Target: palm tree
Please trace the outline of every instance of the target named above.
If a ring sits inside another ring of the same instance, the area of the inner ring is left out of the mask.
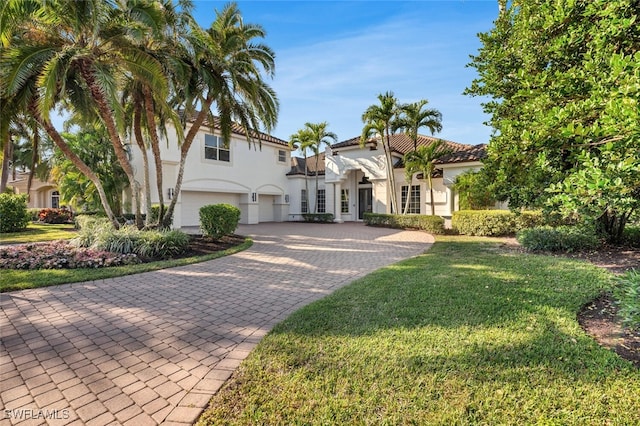
[[[3,28],[0,35],[3,42],[11,38],[11,44],[2,65],[8,64],[8,93],[14,97],[30,76],[36,83],[29,94],[30,112],[40,116],[36,118],[66,155],[73,155],[63,149],[64,142],[61,137],[52,135],[57,132],[48,119],[48,112],[57,106],[64,105],[89,116],[98,116],[105,125],[118,160],[127,175],[132,192],[134,204],[138,205],[138,185],[119,131],[124,127],[124,112],[117,101],[121,80],[129,75],[147,81],[158,95],[168,96],[167,82],[160,64],[136,45],[136,38],[147,34],[149,19],[155,16],[138,9],[159,8],[158,3],[137,1],[111,3],[100,0],[88,0],[80,2],[72,0],[52,0],[45,2],[28,2],[29,7],[18,10],[22,14],[9,31]],[[81,171],[87,175],[92,171],[81,166]],[[104,198],[105,210],[109,210]]]
[[[216,19],[208,30],[203,30],[193,21],[189,38],[189,51],[193,54],[184,59],[185,63],[190,63],[191,69],[190,77],[177,94],[183,101],[179,104],[184,110],[184,118],[195,116],[181,146],[181,155],[175,187],[175,194],[165,216],[164,226],[169,226],[182,184],[186,157],[194,138],[207,118],[212,123],[218,121],[224,144],[230,143],[232,123],[236,122],[243,127],[247,140],[251,146],[261,145],[258,129],[264,127],[265,131],[271,131],[277,120],[279,105],[275,92],[263,79],[263,73],[273,77],[275,64],[273,51],[267,46],[253,41],[257,37],[261,38],[265,36],[265,31],[261,26],[244,23],[240,12],[236,4],[232,3],[224,7],[222,11],[216,11]],[[212,110],[214,102],[218,118],[213,118]],[[196,106],[200,106],[200,111],[196,112]]]
[[[308,179],[308,159],[307,150],[311,147],[312,143],[312,139],[308,129],[304,128],[299,130],[294,134],[290,136],[289,147],[293,149],[298,149],[303,153],[305,167],[304,171],[305,189],[305,203],[307,207],[307,212],[302,213],[308,213],[309,200]]]
[[[402,130],[413,141],[414,147],[414,152],[417,148],[417,142],[419,129],[425,127],[429,129],[432,135],[442,130],[442,114],[437,109],[422,109],[428,104],[428,100],[424,99],[413,103],[400,105],[400,115],[394,124],[394,130]]]
[[[387,185],[390,190],[391,208],[392,213],[398,213],[395,180],[391,150],[391,135],[394,130],[394,123],[398,114],[398,102],[391,91],[384,94],[379,94],[378,99],[381,105],[373,105],[369,106],[362,116],[362,120],[365,124],[361,138],[361,146],[374,135],[379,135],[383,140],[383,144],[386,162],[387,174]]]
[[[318,175],[320,153],[323,146],[329,146],[333,141],[333,143],[337,142],[337,136],[335,133],[327,131],[328,124],[327,122],[315,123],[306,122],[305,125],[305,129],[308,133],[309,137],[309,147],[315,155],[316,164],[315,165],[315,195],[314,214],[317,213],[318,199],[319,173]]]
[[[422,172],[427,181],[430,194],[431,214],[433,217],[435,214],[435,209],[434,202],[432,176],[435,170],[435,160],[447,154],[451,153],[451,151],[442,140],[437,140],[427,145],[420,146],[414,151],[408,152],[404,158],[405,167],[412,170]],[[409,185],[409,191],[407,195],[408,200],[410,193],[410,182]]]

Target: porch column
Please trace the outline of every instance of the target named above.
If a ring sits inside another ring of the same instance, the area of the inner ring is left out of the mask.
[[[343,222],[341,215],[342,215],[341,210],[341,182],[339,181],[334,183],[334,222],[339,223]]]

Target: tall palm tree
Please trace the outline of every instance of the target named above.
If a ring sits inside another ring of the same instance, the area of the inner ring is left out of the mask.
[[[289,147],[293,149],[298,149],[302,152],[305,164],[304,167],[305,195],[305,203],[307,207],[307,211],[308,213],[309,199],[308,176],[308,149],[310,149],[312,144],[312,136],[306,128],[302,128],[304,129],[299,129],[296,133],[290,136]]]
[[[436,109],[427,108],[423,109],[428,103],[428,100],[425,99],[412,103],[400,105],[400,115],[394,123],[394,130],[402,130],[413,141],[414,147],[414,152],[417,148],[418,133],[421,128],[425,127],[429,129],[432,135],[442,130],[442,114]]]
[[[320,153],[322,148],[328,146],[333,142],[333,143],[337,142],[337,136],[335,133],[327,131],[328,124],[326,121],[319,123],[311,123],[309,122],[305,123],[305,129],[308,133],[310,138],[310,143],[309,147],[315,155],[316,164],[315,165],[315,195],[314,214],[317,214],[318,199],[319,173],[318,175]]]
[[[164,226],[169,226],[181,188],[187,154],[199,129],[208,118],[211,123],[218,121],[224,144],[230,144],[232,123],[236,122],[242,126],[250,146],[261,145],[258,129],[262,127],[268,132],[272,130],[277,120],[279,105],[275,92],[263,79],[263,73],[273,77],[275,66],[275,55],[269,47],[263,44],[253,42],[254,38],[263,38],[266,34],[263,28],[258,25],[244,23],[240,12],[236,4],[232,3],[225,6],[222,11],[216,11],[216,18],[209,29],[204,30],[192,21],[188,51],[193,54],[184,60],[191,65],[190,77],[177,94],[184,100],[179,105],[184,108],[185,118],[195,116],[181,146],[181,155],[175,187],[175,194],[165,216]],[[212,109],[216,110],[217,119],[213,117]],[[196,106],[200,106],[200,112],[196,111]]]
[[[397,195],[393,165],[391,150],[391,135],[394,131],[394,122],[397,118],[398,114],[398,102],[392,91],[387,93],[378,95],[379,105],[370,105],[362,115],[362,120],[365,124],[361,138],[361,146],[373,136],[378,135],[382,138],[386,162],[387,174],[387,185],[390,191],[391,207],[392,213],[398,213],[397,202]]]
[[[38,6],[21,9],[21,25],[11,27],[12,40],[17,41],[7,54],[9,66],[8,77],[9,92],[14,95],[22,87],[29,76],[35,77],[36,85],[31,93],[35,104],[31,108],[31,112],[40,116],[44,127],[57,145],[64,144],[63,139],[50,134],[55,131],[48,118],[49,111],[57,106],[64,105],[86,114],[100,117],[106,128],[120,164],[127,175],[132,192],[134,204],[138,205],[138,186],[121,136],[124,126],[124,112],[117,101],[121,79],[127,76],[135,76],[148,82],[158,94],[168,95],[166,79],[162,68],[154,58],[138,48],[136,39],[145,35],[149,20],[152,15],[141,10],[153,6],[153,2],[138,1],[106,2],[99,0],[87,0],[80,2],[72,0],[53,0],[45,2],[27,2]],[[2,27],[0,37],[5,42],[11,34]],[[83,173],[90,170],[81,168]],[[16,37],[18,31],[21,38]]]
[[[408,152],[404,158],[405,167],[415,171],[419,171],[423,173],[424,177],[427,181],[430,194],[431,215],[434,216],[435,212],[432,176],[435,170],[435,160],[451,152],[451,151],[442,140],[437,140],[427,145],[420,146],[414,151]],[[410,185],[409,183],[409,191],[407,195],[407,199],[410,197]]]

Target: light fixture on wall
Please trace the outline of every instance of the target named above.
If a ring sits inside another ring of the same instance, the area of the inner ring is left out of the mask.
[[[289,203],[289,194],[285,194],[285,203]]]
[[[168,198],[169,200],[173,199],[174,195],[174,188],[168,188]]]
[[[257,194],[254,192],[252,192],[252,196],[251,197],[253,202],[256,202],[257,198]]]

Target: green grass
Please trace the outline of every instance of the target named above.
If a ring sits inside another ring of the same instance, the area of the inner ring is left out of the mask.
[[[111,278],[196,263],[214,259],[239,252],[248,248],[254,243],[248,237],[242,244],[226,250],[201,256],[131,265],[105,268],[87,269],[28,270],[1,270],[0,275],[0,293],[9,291],[43,287],[62,284]]]
[[[26,243],[59,240],[70,239],[76,236],[76,231],[73,224],[51,224],[29,223],[25,231],[8,233],[0,233],[0,244],[9,244]]]
[[[584,262],[557,257],[501,252],[494,239],[438,237],[438,242],[424,255],[384,268],[296,312],[267,335],[213,400],[197,424],[376,424],[461,425],[476,424],[627,425],[640,423],[640,371],[586,335],[575,319],[580,307],[612,284],[610,273]]]

